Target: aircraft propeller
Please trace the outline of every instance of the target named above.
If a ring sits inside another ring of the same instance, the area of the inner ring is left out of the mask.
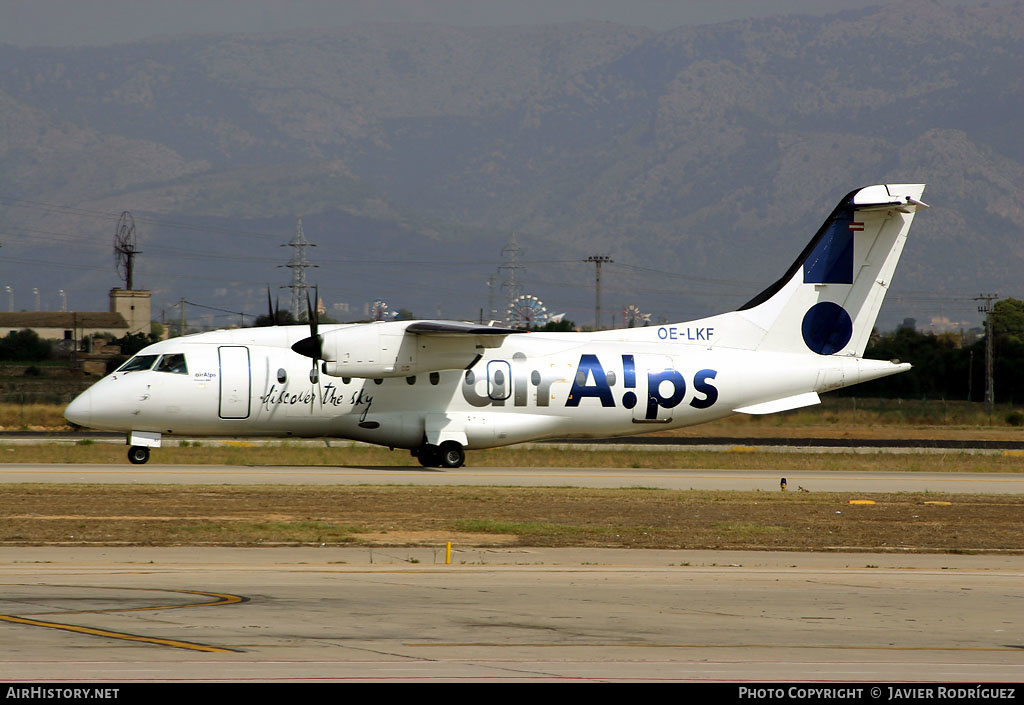
[[[319,363],[322,356],[322,340],[319,335],[318,330],[318,307],[319,303],[318,286],[315,289],[315,299],[317,302],[317,306],[311,305],[307,289],[306,294],[307,318],[310,328],[310,337],[295,344],[292,348],[297,352],[296,347],[307,341],[316,341],[311,347],[315,347],[315,355],[311,355],[312,359],[312,365],[310,373],[310,382],[316,385],[318,392],[317,396],[319,397],[320,385],[320,376]],[[315,401],[311,406],[311,415],[315,407]]]
[[[306,296],[307,310],[307,318],[310,328],[310,336],[299,341],[292,345],[291,349],[295,352],[301,355],[312,358],[315,366],[323,355],[323,341],[318,332],[318,313],[315,308],[311,305],[307,290]],[[316,290],[318,297],[318,286]]]

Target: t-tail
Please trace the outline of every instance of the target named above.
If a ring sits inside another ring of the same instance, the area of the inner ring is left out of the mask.
[[[923,184],[870,185],[853,191],[843,198],[784,276],[727,317],[731,319],[725,338],[715,341],[722,346],[769,352],[814,353],[824,356],[862,357],[907,238],[915,213],[928,206],[922,202]]]

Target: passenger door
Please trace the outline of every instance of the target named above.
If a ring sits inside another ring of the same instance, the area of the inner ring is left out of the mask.
[[[223,346],[218,348],[219,356],[220,399],[219,416],[223,419],[244,419],[249,417],[251,399],[250,360],[248,348],[243,346]]]

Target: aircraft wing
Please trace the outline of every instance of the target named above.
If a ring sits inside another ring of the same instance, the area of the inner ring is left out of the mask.
[[[414,375],[418,373],[471,367],[480,358],[482,349],[499,347],[508,335],[526,332],[522,330],[455,321],[424,320],[408,322],[399,321],[348,326],[305,338],[291,347],[296,352],[322,362],[320,370],[331,376],[377,378]]]
[[[451,353],[453,344],[458,349],[469,350],[471,346],[474,353],[472,362],[467,366],[472,366],[479,357],[479,348],[495,348],[500,346],[508,335],[525,333],[525,330],[454,321],[423,320],[410,323],[405,329],[405,335],[412,334],[421,338],[421,350],[428,353],[432,351]]]
[[[435,336],[484,335],[505,336],[511,334],[526,333],[522,329],[506,328],[470,323],[451,321],[440,321],[424,320],[411,323],[405,328],[406,332],[422,335]]]

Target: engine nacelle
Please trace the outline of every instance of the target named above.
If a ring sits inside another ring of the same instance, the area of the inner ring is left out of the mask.
[[[451,337],[423,336],[407,332],[405,322],[388,322],[357,325],[322,333],[322,373],[337,377],[370,378],[403,377],[434,371],[466,368],[482,353],[482,346],[475,336],[455,336]]]

